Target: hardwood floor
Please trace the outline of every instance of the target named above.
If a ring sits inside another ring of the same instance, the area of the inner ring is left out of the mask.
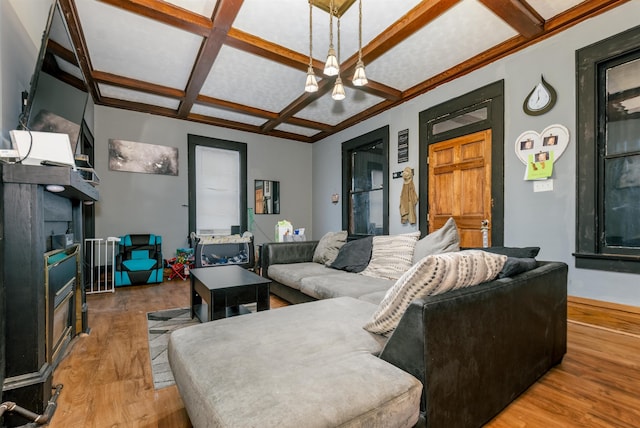
[[[58,408],[49,426],[53,428],[156,427],[178,428],[191,426],[176,386],[155,390],[152,381],[147,343],[146,312],[189,305],[189,281],[173,280],[157,285],[119,288],[115,293],[88,296],[90,334],[76,338],[54,374],[54,382],[65,385],[58,400]],[[637,427],[640,420],[640,313],[639,308],[600,307],[587,300],[572,298],[569,305],[568,351],[563,361],[517,399],[486,426],[491,428],[516,427]],[[286,302],[272,296],[271,308],[286,306]]]

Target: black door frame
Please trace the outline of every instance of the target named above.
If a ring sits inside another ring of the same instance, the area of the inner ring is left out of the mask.
[[[504,79],[483,87],[420,112],[419,117],[419,201],[419,226],[422,236],[428,234],[428,228],[427,215],[429,211],[428,202],[428,192],[429,188],[427,160],[429,145],[488,129],[492,131],[492,171],[491,180],[492,192],[491,225],[493,246],[502,246],[504,241]],[[434,135],[433,130],[433,125],[466,112],[472,111],[487,106],[487,118],[476,122]]]

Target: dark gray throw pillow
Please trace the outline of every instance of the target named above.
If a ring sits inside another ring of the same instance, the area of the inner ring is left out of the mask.
[[[540,250],[540,247],[515,247],[493,246],[495,247],[479,248],[464,248],[467,249],[476,249],[485,251],[497,254],[506,255],[509,257],[522,258],[535,258],[538,254]]]
[[[338,253],[337,257],[329,267],[355,273],[359,273],[365,269],[369,263],[371,257],[373,237],[371,236],[350,241],[342,246]]]
[[[537,266],[537,261],[533,258],[524,258],[508,257],[502,269],[498,274],[498,278],[510,277],[533,269]]]

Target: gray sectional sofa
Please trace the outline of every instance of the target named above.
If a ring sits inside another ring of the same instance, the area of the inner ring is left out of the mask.
[[[271,292],[293,303],[305,303],[185,328],[172,333],[169,345],[169,360],[181,395],[194,427],[412,427],[479,427],[487,422],[564,357],[566,350],[567,264],[535,261],[532,269],[472,286],[412,300],[401,316],[394,330],[388,335],[375,334],[363,328],[396,281],[337,270],[313,261],[318,241],[265,244],[262,250],[262,274],[272,279]]]

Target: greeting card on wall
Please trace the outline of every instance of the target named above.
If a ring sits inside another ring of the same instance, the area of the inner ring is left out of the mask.
[[[532,130],[526,131],[519,136],[515,143],[515,151],[516,155],[526,166],[524,176],[524,180],[533,180],[546,179],[552,177],[553,166],[554,162],[559,158],[566,149],[569,143],[569,133],[567,128],[559,124],[555,124],[546,128],[540,133]]]

